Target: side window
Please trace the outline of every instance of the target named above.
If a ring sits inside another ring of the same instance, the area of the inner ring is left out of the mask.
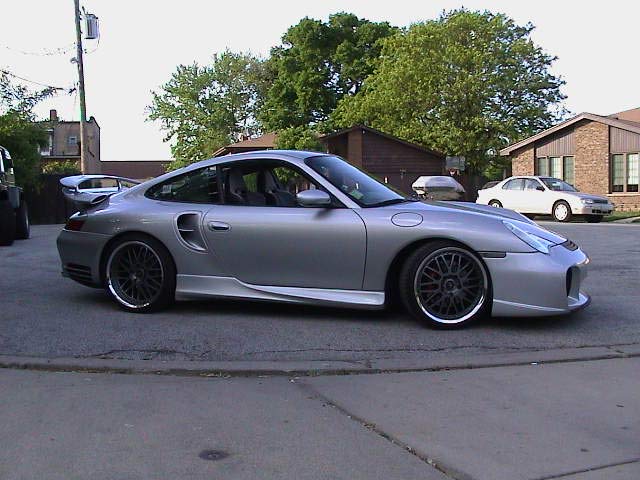
[[[194,203],[209,203],[207,204],[219,203],[219,195],[217,177],[217,170],[215,166],[211,166],[192,171],[178,176],[152,187],[147,191],[146,196],[153,199],[167,201]]]
[[[317,189],[316,185],[303,175],[295,170],[285,166],[280,166],[272,169],[272,173],[275,179],[279,184],[282,189],[294,195],[295,195],[301,191],[311,189]]]
[[[524,179],[518,178],[517,179],[513,179],[504,184],[502,188],[506,190],[523,190],[524,183]]]
[[[93,189],[108,188],[112,189],[114,188],[118,188],[118,184],[117,179],[109,178],[95,178],[93,179],[85,180],[78,185],[78,190],[87,189]]]
[[[138,185],[138,183],[126,180],[122,180],[121,178],[120,183],[121,187],[126,189],[131,188],[137,185]]]
[[[531,179],[526,179],[525,181],[525,185],[524,189],[527,190],[535,190],[541,185],[537,180]]]

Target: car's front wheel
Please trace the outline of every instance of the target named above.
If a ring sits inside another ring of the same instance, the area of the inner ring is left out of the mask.
[[[490,300],[490,279],[485,265],[475,253],[460,245],[445,241],[438,241],[426,245],[415,251],[406,261],[400,274],[399,283],[400,295],[407,310],[415,317],[433,327],[442,329],[459,328],[467,325],[486,314]]]
[[[104,271],[106,288],[113,298],[126,310],[134,312],[147,312],[156,311],[169,306],[175,300],[176,270],[172,259],[166,248],[159,241],[144,235],[133,234],[124,236],[111,246],[106,256]]]
[[[502,205],[500,201],[496,200],[492,200],[487,204],[495,208],[502,208]]]
[[[572,216],[571,208],[567,202],[563,201],[559,201],[554,205],[553,209],[552,214],[555,220],[559,222],[568,222],[571,220]]]

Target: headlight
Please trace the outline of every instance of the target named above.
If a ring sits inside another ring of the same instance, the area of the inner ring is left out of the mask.
[[[591,199],[583,199],[585,198],[581,199],[581,202],[586,205],[589,205],[594,203],[595,202]]]
[[[546,254],[548,254],[551,247],[555,245],[555,243],[534,234],[525,231],[521,229],[512,223],[507,221],[503,221],[503,223],[507,229],[508,229],[516,236],[531,247],[540,252]]]

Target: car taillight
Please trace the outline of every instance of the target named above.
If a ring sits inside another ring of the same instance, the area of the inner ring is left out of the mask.
[[[67,230],[74,231],[81,231],[85,221],[84,219],[78,219],[70,218],[67,222],[65,226],[66,231]]]

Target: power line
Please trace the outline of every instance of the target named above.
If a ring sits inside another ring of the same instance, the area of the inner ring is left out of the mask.
[[[4,69],[0,69],[0,73],[7,75],[26,82],[43,87],[55,90],[72,92],[75,87],[62,87],[54,86],[35,81],[26,78],[15,74],[9,71]]]
[[[53,49],[43,49],[40,51],[28,51],[14,48],[4,45],[0,45],[3,49],[24,55],[33,56],[49,56],[62,55],[70,53],[75,45],[75,43]]]

